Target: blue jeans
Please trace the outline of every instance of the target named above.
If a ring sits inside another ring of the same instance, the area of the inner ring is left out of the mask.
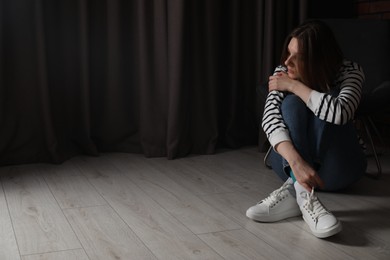
[[[342,125],[336,125],[328,123],[318,118],[314,114],[299,97],[293,94],[290,94],[285,97],[281,106],[281,112],[286,125],[288,128],[292,142],[294,146],[305,161],[309,163],[317,172],[325,185],[323,190],[330,191],[340,190],[345,188],[358,180],[364,175],[367,165],[367,161],[358,141],[357,134],[352,122]],[[284,180],[288,179],[290,169],[286,160],[273,150],[272,150],[269,156],[269,161],[274,171]]]

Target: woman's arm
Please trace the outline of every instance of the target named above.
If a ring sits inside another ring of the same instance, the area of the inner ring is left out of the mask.
[[[364,81],[364,74],[361,67],[355,63],[346,61],[343,66],[337,81],[335,82],[336,86],[340,88],[340,93],[335,97],[326,93],[321,93],[310,88],[299,81],[291,79],[284,73],[279,73],[276,75],[270,77],[269,90],[286,91],[293,93],[301,98],[313,112],[319,118],[333,124],[345,124],[353,119],[356,110],[360,102],[363,83]]]
[[[270,143],[273,147],[278,143],[290,140],[290,137],[282,116],[280,112],[280,107],[284,98],[286,94],[281,91],[269,91],[265,104],[262,121],[262,127],[265,132]],[[279,72],[286,71],[286,68],[282,66],[277,66],[274,72],[274,76]]]
[[[337,97],[328,94],[320,93],[316,91],[313,91],[306,105],[313,111],[313,113],[321,119],[333,124],[337,124],[340,125],[345,124],[354,118],[354,114],[358,107],[361,99],[362,91],[364,80],[364,74],[362,68],[356,63],[346,61],[343,66],[340,75],[335,84],[341,90]]]
[[[271,91],[268,95],[265,104],[262,121],[262,127],[267,136],[270,143],[273,146],[278,143],[283,141],[290,140],[289,134],[280,111],[280,107],[283,100],[285,96],[285,93],[278,91]]]

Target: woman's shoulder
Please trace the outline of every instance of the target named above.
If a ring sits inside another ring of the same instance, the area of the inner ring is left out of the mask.
[[[339,75],[339,77],[343,78],[344,77],[352,74],[361,76],[364,80],[364,72],[362,66],[358,63],[357,62],[345,59],[344,59],[340,68]]]
[[[346,72],[358,71],[363,73],[363,69],[360,64],[357,63],[357,62],[346,59],[344,59],[341,66],[340,71],[348,73]]]

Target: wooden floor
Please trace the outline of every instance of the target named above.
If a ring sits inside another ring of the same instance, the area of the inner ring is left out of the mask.
[[[245,210],[280,186],[282,182],[262,164],[263,154],[257,152],[255,147],[221,152],[215,155],[203,156],[194,156],[173,160],[162,158],[146,159],[142,155],[126,154],[106,154],[99,157],[77,157],[59,165],[38,164],[1,167],[0,204],[0,260],[34,260],[51,259],[55,260],[164,259],[365,259],[390,259],[390,157],[383,157],[385,173],[380,180],[365,178],[344,193],[319,193],[320,200],[343,222],[343,232],[329,239],[315,238],[300,217],[276,223],[257,223],[245,218]]]

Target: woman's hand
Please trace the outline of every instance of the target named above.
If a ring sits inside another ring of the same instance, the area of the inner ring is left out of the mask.
[[[292,171],[296,179],[306,190],[311,191],[312,188],[323,188],[324,184],[323,182],[317,173],[307,162],[302,159],[299,159],[299,160],[291,162],[290,165]]]
[[[291,79],[287,74],[283,72],[279,72],[279,73],[269,77],[269,81],[268,85],[269,89],[270,92],[274,90],[283,91],[292,92],[293,83],[294,84],[296,84],[296,80]]]
[[[287,74],[283,72],[280,72],[275,75],[269,77],[269,84],[268,82],[269,92],[270,92],[274,90],[281,91],[286,91],[294,94],[298,96],[306,103],[307,103],[310,97],[312,90],[312,89],[301,82],[301,81],[290,78]]]
[[[278,144],[277,144],[275,148],[279,154],[287,160],[296,179],[303,187],[309,191],[313,188],[323,188],[324,184],[323,182],[315,170],[303,159],[290,141],[284,141]]]

